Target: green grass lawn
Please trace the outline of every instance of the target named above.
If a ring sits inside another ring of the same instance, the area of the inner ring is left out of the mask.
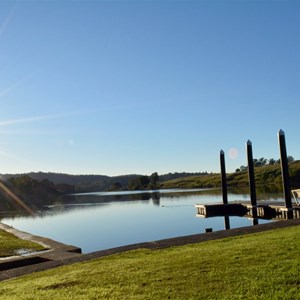
[[[21,251],[30,252],[40,251],[45,249],[44,247],[36,243],[26,240],[20,239],[15,236],[12,234],[2,230],[0,230],[0,257],[5,257],[9,256],[16,255]]]
[[[192,245],[188,245],[153,251],[143,249],[67,266],[22,277],[0,283],[0,299],[7,299],[300,299],[300,226],[288,228],[206,242]]]

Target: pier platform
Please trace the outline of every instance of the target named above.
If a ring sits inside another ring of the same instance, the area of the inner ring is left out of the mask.
[[[247,201],[237,201],[226,204],[221,203],[199,204],[195,205],[197,212],[196,216],[198,217],[205,218],[223,216],[238,216],[250,218],[266,219],[270,220],[272,219],[276,220],[283,219],[300,219],[300,206],[295,205],[290,209],[286,208],[283,202],[262,202],[255,206],[253,206]]]

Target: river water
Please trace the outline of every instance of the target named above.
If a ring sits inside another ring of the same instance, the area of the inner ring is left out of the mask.
[[[224,217],[204,218],[196,217],[195,204],[202,204],[222,201],[220,190],[164,190],[160,191],[108,192],[82,194],[77,194],[69,197],[66,202],[44,207],[36,216],[11,216],[2,218],[1,222],[23,231],[36,235],[42,236],[82,248],[83,253],[88,253],[104,249],[135,243],[151,241],[180,236],[203,233],[206,228],[211,228],[215,231],[224,229]],[[252,225],[252,220],[240,217],[230,217],[230,227],[234,228]],[[238,200],[249,200],[249,195],[241,193],[229,193],[228,197],[229,201]],[[264,199],[281,201],[283,197],[275,195],[264,196]],[[259,223],[269,222],[260,219]]]

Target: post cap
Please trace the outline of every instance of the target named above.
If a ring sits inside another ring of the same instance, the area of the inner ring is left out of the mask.
[[[247,146],[251,146],[252,144],[252,143],[249,139],[246,144]]]
[[[281,129],[280,129],[278,133],[280,135],[285,135],[284,131]]]
[[[220,154],[223,155],[224,155],[224,151],[222,150],[220,150]]]

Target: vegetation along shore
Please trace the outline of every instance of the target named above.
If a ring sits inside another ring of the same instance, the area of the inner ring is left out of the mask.
[[[2,183],[10,189],[15,194],[21,198],[23,202],[33,208],[42,205],[50,205],[58,202],[62,203],[67,200],[58,200],[66,195],[75,193],[108,191],[137,190],[184,188],[192,189],[195,188],[221,188],[221,182],[220,174],[203,172],[195,173],[172,173],[159,175],[155,172],[149,176],[136,174],[113,177],[98,175],[74,175],[55,173],[49,173],[37,172],[39,173],[17,174],[8,174],[2,175]],[[282,181],[281,170],[279,161],[262,159],[255,159],[255,175],[256,185],[258,190],[277,192],[281,192],[282,188]],[[242,166],[234,172],[227,174],[227,183],[229,188],[248,188],[248,175],[246,167]],[[290,158],[289,167],[291,189],[299,188],[300,176],[300,161]],[[7,210],[18,207],[8,196],[7,191],[0,189],[0,209]]]

